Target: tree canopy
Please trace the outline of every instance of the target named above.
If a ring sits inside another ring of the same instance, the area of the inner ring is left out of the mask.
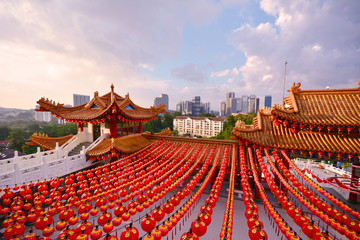
[[[249,125],[253,124],[253,120],[256,115],[255,113],[243,114],[239,113],[238,115],[229,115],[226,117],[226,121],[224,124],[224,130],[216,136],[212,138],[217,139],[230,140],[230,139],[232,135],[232,131],[235,126],[235,123],[240,120],[244,122],[245,124]]]

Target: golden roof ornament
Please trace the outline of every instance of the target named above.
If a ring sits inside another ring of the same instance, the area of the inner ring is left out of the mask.
[[[299,93],[301,89],[300,90],[301,84],[299,81],[297,84],[293,83],[293,85],[290,89],[290,92],[295,93]]]

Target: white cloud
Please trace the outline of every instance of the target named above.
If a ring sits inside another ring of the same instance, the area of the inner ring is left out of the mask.
[[[288,60],[287,71],[287,90],[293,82],[303,82],[303,88],[324,88],[330,83],[333,87],[356,87],[360,72],[359,66],[360,62],[359,54],[360,50],[360,17],[355,9],[360,9],[360,1],[338,1],[332,0],[328,1],[322,0],[310,1],[262,0],[259,5],[268,14],[274,16],[274,23],[266,22],[256,26],[244,25],[235,30],[231,36],[231,40],[234,46],[245,53],[248,61],[240,68],[244,83],[239,87],[243,90],[250,90],[259,95],[270,93],[281,97],[284,75],[284,62]],[[275,102],[281,102],[279,97]]]
[[[228,76],[228,74],[232,71],[229,69],[225,69],[225,70],[217,72],[213,72],[211,73],[211,77],[223,77]]]
[[[230,76],[235,77],[239,75],[240,74],[240,70],[236,68],[232,68],[234,69],[227,69],[217,72],[213,72],[209,75],[213,78],[216,77],[218,77],[218,78]]]
[[[143,69],[154,70],[156,65],[166,59],[175,59],[183,42],[183,25],[187,23],[199,25],[211,22],[222,10],[220,4],[203,0],[195,2],[187,1],[172,2],[168,1],[141,1],[141,7],[138,1],[109,1],[105,4],[99,1],[74,1],[70,0],[56,1],[40,1],[18,0],[0,2],[0,81],[3,92],[0,96],[1,105],[5,107],[33,108],[38,98],[44,96],[67,103],[72,103],[71,97],[72,93],[92,94],[95,90],[102,94],[108,92],[110,83],[114,83],[118,93],[123,95],[130,91],[132,97],[138,99],[140,105],[145,105],[152,101],[155,94],[169,87],[169,80],[151,78],[144,73]]]

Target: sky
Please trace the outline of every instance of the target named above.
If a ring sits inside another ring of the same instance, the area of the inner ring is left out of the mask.
[[[273,103],[281,103],[286,62],[286,91],[294,83],[301,82],[303,89],[344,88],[356,88],[360,79],[360,1],[354,0],[198,0],[131,0],[106,0],[34,0],[28,1],[14,0],[0,1],[0,107],[10,107],[26,109],[34,108],[38,99],[45,97],[60,103],[72,104],[73,93],[94,96],[95,90],[101,95],[110,92],[110,85],[114,84],[116,93],[123,96],[129,93],[131,99],[139,106],[148,107],[153,105],[154,98],[163,94],[169,94],[170,109],[175,109],[179,100],[191,100],[194,96],[200,96],[202,101],[210,101],[212,110],[219,110],[219,101],[224,101],[226,92],[235,92],[237,98],[243,95],[273,96]]]

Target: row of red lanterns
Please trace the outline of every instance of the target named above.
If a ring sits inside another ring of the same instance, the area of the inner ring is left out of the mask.
[[[207,157],[207,159],[201,170],[193,179],[183,190],[172,197],[170,201],[166,202],[163,206],[163,208],[158,207],[152,212],[152,216],[147,216],[141,221],[141,225],[143,230],[151,233],[148,234],[145,239],[152,237],[155,239],[159,239],[163,236],[166,236],[171,229],[169,228],[174,221],[169,222],[169,219],[160,226],[154,229],[155,225],[154,220],[158,222],[164,218],[164,213],[170,214],[174,210],[174,206],[180,205],[180,201],[190,194],[190,192],[194,187],[199,179],[203,174],[206,170],[209,163],[213,155]],[[190,165],[186,164],[188,169],[186,173],[183,173],[184,168],[180,168],[177,172],[172,175],[175,176],[181,173],[182,175],[174,182],[174,178],[172,178],[171,183],[163,184],[163,190],[166,194],[170,191],[176,188],[182,182],[194,171],[197,166],[203,159],[207,150],[206,148],[205,150],[198,160],[189,169]],[[200,153],[201,149],[198,149],[197,154]],[[196,159],[192,158],[194,160]]]
[[[317,157],[321,159],[325,158],[329,159],[331,158],[335,158],[338,160],[344,159],[348,158],[348,161],[354,160],[354,158],[356,158],[360,160],[360,155],[356,155],[352,153],[329,152],[311,150],[295,149],[288,149],[293,153],[297,153],[297,152],[302,156],[306,156],[304,155],[308,154],[310,158]],[[261,149],[262,147],[257,145],[256,143],[248,140],[243,140],[239,139],[237,140],[240,145],[244,145],[247,146],[252,145],[253,148],[259,148]],[[273,150],[278,151],[278,150],[282,151],[289,150],[287,149],[283,149],[274,147]],[[266,147],[267,151],[271,148]]]
[[[286,211],[288,214],[307,236],[311,235],[311,237],[318,236],[316,237],[323,236],[318,227],[310,221],[310,219],[306,216],[289,200],[284,192],[276,185],[275,180],[271,176],[265,164],[262,156],[259,149],[256,149],[256,154],[259,165],[268,185],[273,193],[277,198],[281,205]],[[286,224],[284,230],[284,225],[280,228],[285,235],[289,239],[300,239]],[[313,231],[310,234],[309,230]],[[314,239],[320,239],[316,238]]]
[[[292,133],[296,133],[300,130],[304,131],[305,130],[315,131],[316,130],[319,132],[326,132],[328,133],[333,132],[342,133],[346,133],[350,134],[352,132],[358,131],[358,129],[354,126],[338,126],[326,125],[306,124],[300,123],[278,117],[278,118],[274,119],[273,121],[274,125],[278,126],[281,124],[286,127],[289,127]]]
[[[348,206],[337,199],[318,185],[303,173],[290,159],[284,151],[281,151],[282,154],[284,158],[289,164],[296,172],[299,176],[307,182],[317,191],[327,198],[334,204],[338,206],[344,211],[350,214],[358,219],[360,219],[360,213],[353,209]]]
[[[90,120],[77,120],[67,119],[63,117],[60,117],[52,112],[50,113],[56,117],[56,118],[60,118],[60,120],[64,120],[71,123],[89,123],[93,124],[98,123],[105,122],[111,119],[111,115],[112,116],[110,112],[108,113],[103,114],[103,115],[96,119]],[[156,118],[157,116],[152,117],[148,119],[142,119],[138,120],[134,119],[129,119],[127,116],[123,115],[117,115],[116,118],[123,122],[136,123],[150,121]]]
[[[249,228],[248,235],[251,240],[268,239],[267,234],[263,228],[263,222],[259,219],[258,208],[254,201],[252,191],[249,182],[249,177],[252,176],[252,171],[247,167],[244,148],[241,145],[239,154],[240,156],[240,168],[241,182],[243,193],[243,201],[245,205],[246,209],[245,215],[247,219],[247,223]]]
[[[189,239],[198,240],[200,237],[205,235],[207,231],[207,227],[211,222],[211,215],[213,212],[213,208],[216,204],[218,197],[218,192],[213,192],[214,201],[208,202],[200,208],[200,213],[195,220],[192,221],[190,230],[184,233],[181,237],[181,239]],[[202,194],[205,190],[213,175],[217,167],[218,162],[220,158],[221,148],[217,153],[217,154],[212,164],[212,166],[207,175],[194,195],[191,197],[187,203],[189,209],[193,205]],[[206,170],[211,162],[212,158],[207,158],[206,163]],[[196,177],[197,181],[201,178],[198,172]],[[216,146],[214,146],[212,150],[212,154],[214,154]],[[222,170],[219,174],[224,174],[224,170]],[[186,214],[187,209],[184,209]],[[205,172],[204,171],[201,175]]]
[[[231,162],[231,167],[229,180],[228,195],[226,205],[222,227],[220,235],[220,239],[232,239],[233,220],[234,202],[234,198],[235,178],[235,169],[236,149],[234,145],[233,144],[233,148]]]
[[[330,212],[330,208],[326,208],[327,204],[323,205],[326,206],[320,210],[318,207],[319,206],[324,203],[324,202],[319,199],[310,198],[310,195],[312,195],[311,191],[304,191],[307,189],[301,188],[304,186],[298,186],[299,191],[303,193],[307,200],[291,187],[287,182],[281,175],[271,160],[269,155],[267,151],[265,151],[266,156],[271,167],[273,171],[279,178],[283,186],[284,186],[308,209],[315,215],[321,219],[324,222],[329,225],[335,230],[342,234],[351,235],[351,239],[357,239],[356,233],[347,229],[344,225],[337,222],[338,218],[333,218],[333,216]],[[274,158],[280,167],[281,170],[290,178],[291,173],[287,169],[280,160],[275,151],[273,153]],[[309,225],[305,229],[304,233],[311,238],[317,232],[319,232],[319,229]],[[296,178],[292,178],[292,182],[297,182]],[[331,208],[331,212],[335,210],[334,208]],[[315,205],[315,201],[320,203]],[[298,183],[294,185],[299,185]],[[307,231],[310,229],[312,231]]]
[[[259,190],[261,198],[266,208],[270,214],[273,220],[277,226],[286,238],[290,240],[295,240],[300,239],[299,237],[290,227],[275,209],[268,199],[268,198],[262,185],[259,180],[259,177],[255,173],[255,169],[253,172],[255,175],[255,183]],[[292,203],[288,201],[286,197],[284,197],[283,193],[275,184],[263,161],[263,159],[259,149],[256,149],[256,154],[257,160],[262,171],[271,190],[281,203],[287,211],[292,208],[294,212],[299,213]],[[252,154],[250,158],[250,163],[254,166]],[[251,152],[249,149],[249,155]],[[279,230],[278,233],[279,235]]]

